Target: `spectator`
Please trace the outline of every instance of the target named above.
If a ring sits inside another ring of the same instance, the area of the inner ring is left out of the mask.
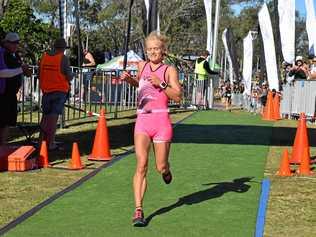
[[[251,96],[251,109],[253,113],[257,113],[258,111],[258,96],[259,98],[258,90],[255,88],[254,88],[251,93],[252,93]]]
[[[60,38],[55,40],[52,50],[49,52],[45,52],[42,57],[40,63],[39,77],[40,83],[40,87],[43,93],[42,102],[42,110],[43,114],[42,119],[40,124],[41,128],[40,139],[40,144],[42,140],[46,140],[49,149],[52,150],[58,148],[54,143],[57,123],[58,117],[63,112],[65,100],[67,99],[70,87],[70,82],[72,78],[72,75],[68,57],[63,54],[66,48],[66,41],[62,38]]]
[[[96,64],[93,56],[87,49],[84,49],[83,52],[84,57],[82,66],[86,68],[93,67],[95,67]]]
[[[209,57],[209,52],[206,50],[202,52],[201,56],[197,58],[195,65],[195,68],[194,73],[196,74],[196,78],[199,80],[203,80],[207,79],[207,74],[217,74],[219,73],[212,70],[211,69],[209,65],[208,59]]]
[[[289,72],[289,76],[294,76],[294,80],[299,79],[306,79],[308,75],[308,70],[304,64],[303,57],[301,56],[297,56],[295,61],[295,65],[291,68]]]
[[[261,113],[263,113],[264,106],[266,105],[268,92],[268,87],[266,82],[263,82],[262,85],[261,93],[260,97],[260,101],[262,106],[261,109],[262,109]]]
[[[94,74],[94,70],[93,70],[96,65],[95,60],[92,54],[86,49],[84,49],[83,52],[84,57],[82,67],[83,65],[83,71],[82,69],[83,75],[83,87],[81,95],[81,99],[86,102],[88,89],[89,88],[89,84],[92,79]]]
[[[107,62],[111,60],[112,58],[112,54],[110,50],[108,49],[106,49],[104,53],[104,62]]]
[[[13,32],[6,33],[6,35],[1,48],[0,49],[0,105],[2,113],[2,116],[0,116],[0,145],[5,145],[7,141],[8,132],[9,126],[15,126],[17,119],[17,94],[22,83],[23,74],[27,76],[31,76],[31,72],[28,68],[28,65],[22,63],[20,56],[17,52],[20,40],[19,35]]]
[[[292,85],[294,81],[294,75],[291,75],[290,77],[290,73],[292,66],[291,64],[285,63],[284,66],[284,84],[288,84]]]
[[[224,89],[225,106],[225,109],[230,111],[231,103],[232,92],[231,85],[229,81],[228,80],[225,84]]]
[[[202,52],[201,56],[197,58],[195,65],[195,69],[194,72],[196,76],[197,81],[194,86],[193,96],[194,98],[193,99],[200,109],[201,106],[202,107],[207,108],[209,105],[208,95],[209,81],[206,81],[206,79],[209,79],[208,74],[217,74],[219,73],[214,71],[210,69],[209,62],[208,63],[209,52],[206,50]]]
[[[312,60],[310,67],[309,74],[309,79],[316,79],[316,58],[315,56]]]

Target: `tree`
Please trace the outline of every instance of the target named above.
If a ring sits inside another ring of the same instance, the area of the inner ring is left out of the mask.
[[[295,26],[296,24],[295,33],[296,37],[295,38],[295,46],[296,52],[294,54],[304,56],[302,57],[307,58],[311,55],[308,55],[308,37],[306,29],[305,19],[299,16],[298,12],[296,15],[296,21]]]
[[[48,18],[51,26],[57,25],[58,19],[58,9],[59,1],[57,0],[30,0],[30,3],[35,12],[36,12],[44,17]]]
[[[129,0],[78,0],[80,12],[80,24],[81,38],[89,41],[89,50],[95,54],[102,55],[106,49],[110,49],[113,55],[121,54],[123,51]],[[206,15],[204,5],[202,0],[159,0],[160,29],[162,33],[168,36],[169,40],[169,53],[173,55],[198,54],[206,47]],[[12,3],[16,12],[13,14],[9,13],[5,19],[1,20],[0,30],[17,30],[21,33],[22,39],[27,38],[30,45],[31,53],[39,51],[33,46],[36,45],[41,51],[48,46],[51,37],[47,35],[56,36],[58,24],[58,0],[12,0],[8,1],[0,0],[0,13],[3,8],[5,15],[8,10],[8,6]],[[223,48],[221,38],[221,34],[224,28],[228,27],[232,29],[238,57],[242,59],[242,49],[243,39],[247,34],[249,30],[257,29],[258,22],[258,12],[264,0],[221,0],[221,11],[218,44],[218,49]],[[144,0],[134,0],[134,4],[132,10],[132,27],[129,48],[138,52],[142,49],[145,36],[143,31],[144,27],[145,13]],[[305,50],[306,33],[302,34],[297,34],[297,45],[300,49]],[[78,44],[77,35],[74,34],[71,39],[74,54],[71,56],[76,63],[75,52]],[[75,0],[68,0],[68,9],[69,19],[74,19],[74,13],[73,4]],[[244,7],[237,16],[232,9],[232,4],[242,4]],[[305,32],[304,23],[300,20],[297,29],[300,32]],[[34,15],[39,16],[42,20],[36,19]],[[213,9],[215,9],[215,1],[213,1]],[[18,29],[14,29],[14,26],[19,26]],[[236,22],[242,22],[242,24],[236,24]],[[258,47],[255,44],[255,51]],[[42,21],[50,22],[46,24]]]
[[[0,18],[2,18],[6,9],[7,6],[9,2],[9,0],[0,0]]]

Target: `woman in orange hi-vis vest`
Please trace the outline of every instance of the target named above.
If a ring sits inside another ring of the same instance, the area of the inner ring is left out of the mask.
[[[42,57],[40,63],[40,70],[39,75],[40,87],[42,91],[43,95],[42,100],[42,110],[43,114],[42,119],[40,125],[41,129],[40,138],[40,145],[43,140],[46,141],[49,149],[52,150],[57,148],[56,144],[54,144],[56,128],[58,117],[63,111],[64,107],[70,87],[69,83],[72,78],[72,75],[68,57],[64,56],[64,52],[66,48],[66,41],[62,38],[55,40],[53,48],[50,52],[45,52]]]

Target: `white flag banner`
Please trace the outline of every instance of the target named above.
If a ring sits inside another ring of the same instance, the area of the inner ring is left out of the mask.
[[[159,12],[158,10],[157,17],[157,33],[160,34],[160,23]]]
[[[146,17],[147,21],[149,18],[149,3],[150,5],[149,0],[144,0],[146,8],[146,12],[147,12]]]
[[[146,9],[146,19],[147,25],[146,34],[150,34],[153,31],[157,31],[159,35],[160,31],[160,22],[159,15],[158,0],[144,0],[145,5]]]
[[[263,6],[260,10],[258,14],[260,28],[264,47],[264,51],[266,64],[267,76],[270,90],[275,89],[279,92],[279,85],[277,69],[276,58],[274,39],[273,34],[271,21],[269,12],[266,4],[263,4]]]
[[[75,31],[75,24],[68,23],[67,25],[66,38],[64,39],[67,39],[73,35]]]
[[[66,39],[67,39],[67,26],[68,28],[67,23],[68,25],[67,16],[67,1],[65,0],[61,0],[60,5],[61,3],[62,13],[61,11],[63,19],[63,20],[62,24],[63,22],[63,38]]]
[[[229,65],[229,75],[230,83],[233,84],[233,66],[231,57],[229,51],[228,47],[226,33],[227,35],[227,28],[225,28],[222,34],[222,39],[225,51],[225,54],[227,58]]]
[[[212,0],[204,0],[204,4],[206,13],[207,23],[207,41],[206,48],[210,53],[211,55],[212,51],[212,45],[213,47],[212,38]]]
[[[308,36],[309,44],[309,53],[315,55],[316,39],[316,30],[315,32],[316,27],[316,23],[314,5],[314,1],[312,0],[305,0],[306,14],[306,28]]]
[[[294,62],[295,58],[295,1],[291,0],[278,0],[279,26],[280,34],[282,50],[283,57],[285,62],[292,64]]]
[[[253,57],[253,39],[250,31],[247,36],[243,39],[243,78],[245,90],[244,89],[244,94],[249,95],[251,95],[251,81],[252,77]]]

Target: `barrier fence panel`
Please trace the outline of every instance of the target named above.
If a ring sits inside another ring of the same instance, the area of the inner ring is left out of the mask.
[[[291,115],[292,108],[292,104],[294,96],[294,86],[291,84],[287,84],[283,86],[282,97],[280,105],[280,112],[283,117]]]
[[[98,114],[102,107],[106,108],[106,111],[109,116],[117,117],[119,112],[136,109],[137,103],[137,88],[119,80],[120,71],[110,71],[96,70],[92,69],[84,71],[80,68],[76,67],[72,67],[73,79],[70,84],[69,96],[65,106],[64,112],[61,121],[59,122],[60,126],[64,126],[67,121],[81,119],[94,114]],[[185,108],[192,106],[195,108],[204,109],[213,108],[214,94],[214,85],[217,85],[216,90],[218,86],[218,76],[209,77],[204,80],[197,80],[195,74],[178,73],[183,90],[183,100],[179,103],[172,102],[169,106],[177,106]],[[32,76],[24,78],[20,92],[18,94],[18,107],[19,111],[18,124],[38,124],[41,118],[41,100],[42,96],[40,91],[38,77],[38,67],[34,66]],[[136,74],[136,70],[131,72],[134,77]]]
[[[316,86],[316,81],[310,80],[296,80],[293,85],[286,85],[283,87],[281,103],[280,108],[281,114],[290,116],[296,116],[303,112],[309,117],[313,117],[315,114],[315,108]]]
[[[240,94],[238,95],[243,97],[241,103],[241,107],[247,111],[250,112],[256,112],[256,106],[255,101],[253,101],[251,96],[244,94],[246,95]]]
[[[197,80],[195,74],[187,74],[183,76],[182,87],[183,85],[183,100],[182,104],[185,108],[189,108],[209,109],[213,108],[214,98],[214,81],[216,81],[216,77],[207,77],[206,79],[202,80]]]
[[[40,109],[39,105],[41,96],[39,94],[38,88],[37,71],[37,67],[32,67],[32,75],[29,77],[25,77],[23,81],[22,80],[22,85],[17,95],[19,118],[18,121],[23,121],[23,123],[31,124],[32,123],[36,123],[39,121],[40,117]]]
[[[242,104],[242,97],[243,95],[239,93],[232,93],[231,98],[231,103],[233,106],[240,107]]]

